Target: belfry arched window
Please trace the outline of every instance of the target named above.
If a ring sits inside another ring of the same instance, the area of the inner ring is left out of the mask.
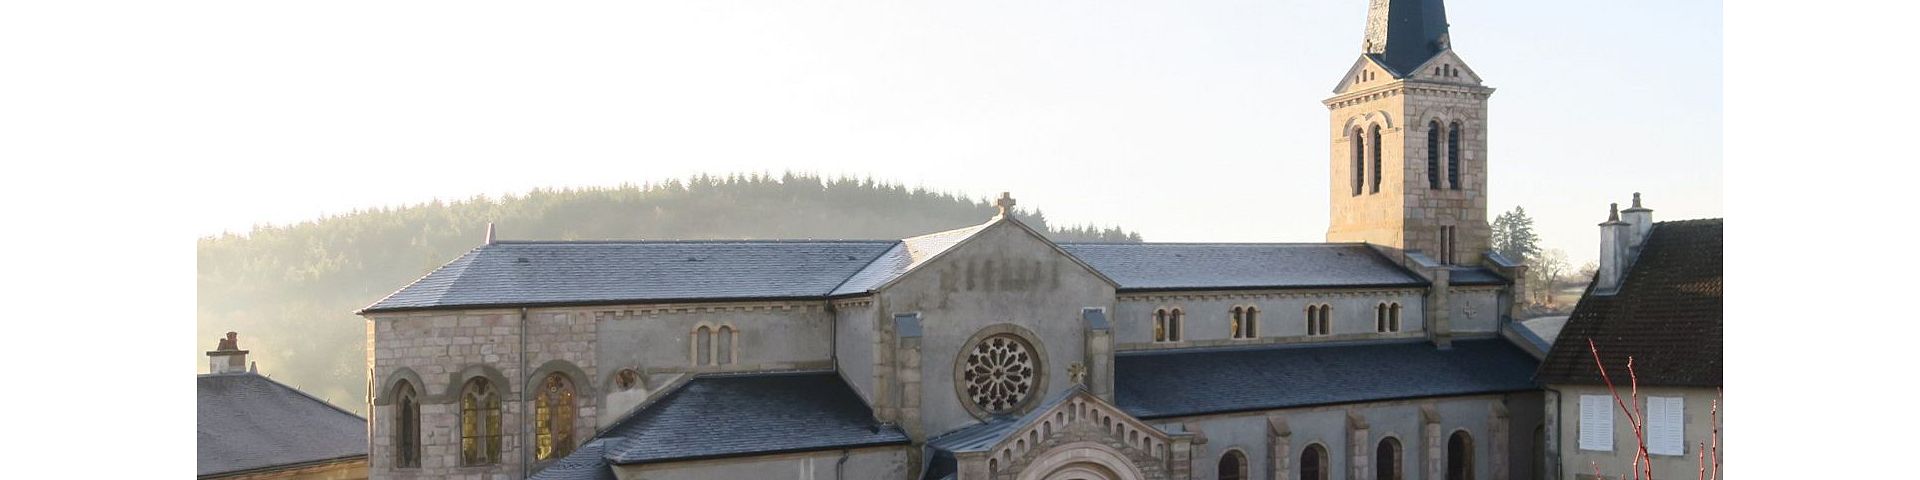
[[[1391,436],[1380,440],[1375,453],[1376,467],[1376,480],[1401,480],[1403,476],[1401,462],[1401,447],[1399,441]]]
[[[1158,309],[1154,312],[1153,325],[1153,340],[1157,342],[1163,342],[1167,341],[1167,333],[1168,313],[1166,309]]]
[[[1370,132],[1369,144],[1371,147],[1371,186],[1370,193],[1379,193],[1382,181],[1383,172],[1382,147],[1382,137],[1380,125],[1373,125]]]
[[[1327,480],[1330,468],[1326,449],[1319,444],[1313,444],[1308,446],[1302,454],[1300,461],[1300,479],[1305,480]]]
[[[466,382],[460,394],[462,465],[487,465],[499,463],[500,459],[502,433],[501,428],[501,399],[495,388],[486,377],[476,377]]]
[[[1384,302],[1380,304],[1376,305],[1376,331],[1382,333],[1387,332],[1388,323],[1387,314],[1387,306]]]
[[[1442,130],[1438,121],[1430,121],[1427,131],[1427,176],[1430,189],[1442,189],[1441,182],[1440,160],[1442,145],[1441,140]]]
[[[535,398],[535,446],[536,460],[548,460],[565,456],[574,448],[575,394],[571,380],[558,372],[548,374],[543,380]]]
[[[1447,463],[1446,480],[1470,480],[1474,478],[1472,442],[1471,436],[1465,431],[1457,431],[1449,439],[1446,452]]]
[[[1447,178],[1451,189],[1456,190],[1462,189],[1459,172],[1460,168],[1460,146],[1462,134],[1461,130],[1462,126],[1459,122],[1452,122],[1449,128],[1447,142]]]
[[[412,468],[419,467],[420,447],[420,407],[416,391],[409,381],[401,380],[395,387],[393,442],[395,449],[395,466],[399,468]]]
[[[1362,130],[1356,126],[1350,134],[1350,142],[1352,150],[1352,195],[1357,196],[1361,194],[1364,182],[1365,166],[1366,141]]]

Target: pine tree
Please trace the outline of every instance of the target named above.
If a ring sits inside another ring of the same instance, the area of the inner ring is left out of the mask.
[[[1492,243],[1495,250],[1510,259],[1524,264],[1529,263],[1539,255],[1541,251],[1538,245],[1539,238],[1533,231],[1533,221],[1526,213],[1523,207],[1516,206],[1513,211],[1500,214],[1492,224]]]

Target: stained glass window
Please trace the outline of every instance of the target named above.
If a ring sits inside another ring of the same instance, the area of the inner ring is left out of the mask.
[[[536,460],[546,460],[560,457],[570,453],[573,447],[573,435],[575,410],[574,401],[575,393],[571,382],[564,374],[552,373],[545,377],[540,390],[535,396],[535,427],[536,435],[535,444]]]
[[[463,465],[486,465],[498,463],[500,459],[501,441],[501,420],[500,399],[495,389],[485,377],[476,377],[466,382],[461,395],[461,444]]]

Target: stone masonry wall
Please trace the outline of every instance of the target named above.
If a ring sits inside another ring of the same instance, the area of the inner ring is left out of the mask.
[[[549,372],[565,373],[575,386],[575,442],[592,437],[598,412],[594,363],[594,321],[580,312],[535,310],[528,313],[524,370],[522,366],[520,311],[516,310],[474,310],[450,312],[428,312],[372,316],[369,338],[373,369],[374,404],[370,421],[369,473],[371,478],[426,478],[493,479],[517,478],[532,455],[521,448],[532,439],[532,429],[522,411],[522,394],[536,375],[543,377]],[[485,377],[492,381],[501,400],[502,418],[501,461],[495,465],[461,466],[459,401],[460,389],[473,377]],[[395,468],[393,385],[402,379],[414,384],[421,404],[420,464],[419,468]]]

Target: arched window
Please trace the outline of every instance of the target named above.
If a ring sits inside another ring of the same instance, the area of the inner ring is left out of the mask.
[[[1302,454],[1300,462],[1300,479],[1305,480],[1327,480],[1329,467],[1326,449],[1317,443],[1308,446]]]
[[[718,334],[716,339],[717,347],[716,346],[717,357],[714,362],[715,364],[730,365],[735,363],[734,348],[736,341],[736,331],[730,326],[721,326],[718,330]]]
[[[1326,304],[1322,304],[1314,307],[1309,307],[1309,335],[1329,335],[1331,331],[1330,324],[1331,310],[1331,306]]]
[[[1182,336],[1183,318],[1183,311],[1178,308],[1174,308],[1169,313],[1168,329],[1167,334],[1168,341],[1175,342],[1181,341]]]
[[[1376,305],[1376,332],[1384,333],[1388,331],[1388,306],[1384,303]]]
[[[574,443],[573,436],[575,412],[574,389],[570,380],[565,375],[556,372],[548,374],[541,383],[540,390],[536,393],[535,402],[536,460],[548,460],[564,456],[572,451]]]
[[[1244,307],[1236,306],[1231,308],[1230,323],[1230,337],[1235,339],[1244,338],[1244,332],[1242,329],[1242,323],[1244,320]]]
[[[1376,479],[1381,480],[1401,480],[1403,477],[1401,463],[1401,446],[1397,439],[1390,437],[1380,440],[1376,453]]]
[[[501,399],[492,383],[484,377],[474,377],[463,386],[460,397],[461,419],[461,445],[463,465],[490,465],[500,462],[501,442]]]
[[[1244,313],[1244,320],[1241,325],[1242,331],[1242,338],[1258,338],[1258,308],[1251,306],[1247,306]]]
[[[1430,189],[1441,189],[1440,159],[1441,151],[1441,140],[1442,130],[1438,121],[1430,121],[1427,132],[1427,174]]]
[[[639,388],[644,388],[644,384],[639,373],[633,369],[622,369],[615,373],[615,387],[622,391],[630,391]]]
[[[695,366],[713,365],[712,344],[712,331],[709,326],[698,326],[695,332],[693,342],[694,360]]]
[[[395,465],[399,468],[419,468],[420,446],[420,408],[414,387],[407,380],[401,380],[395,388],[395,411],[393,428],[393,443],[395,447]]]
[[[1389,304],[1388,315],[1388,332],[1399,332],[1401,329],[1401,314],[1402,308],[1400,304],[1396,303]]]
[[[1447,445],[1447,461],[1446,480],[1470,480],[1474,478],[1472,443],[1471,438],[1466,431],[1457,431],[1450,438]]]
[[[1447,164],[1446,171],[1449,184],[1452,190],[1462,190],[1459,171],[1460,163],[1461,123],[1452,121],[1448,132],[1447,145]]]
[[[1366,141],[1362,130],[1357,127],[1351,132],[1350,139],[1352,150],[1352,195],[1356,196],[1361,195],[1364,181]]]
[[[1157,309],[1154,314],[1153,337],[1154,341],[1159,342],[1167,341],[1167,330],[1168,312],[1164,309]]]
[[[1379,193],[1382,180],[1383,163],[1382,156],[1382,142],[1380,126],[1374,125],[1371,129],[1369,143],[1371,147],[1371,186],[1370,193]]]
[[[1230,450],[1221,456],[1217,468],[1217,479],[1222,480],[1247,480],[1248,463],[1243,453],[1238,450]]]

